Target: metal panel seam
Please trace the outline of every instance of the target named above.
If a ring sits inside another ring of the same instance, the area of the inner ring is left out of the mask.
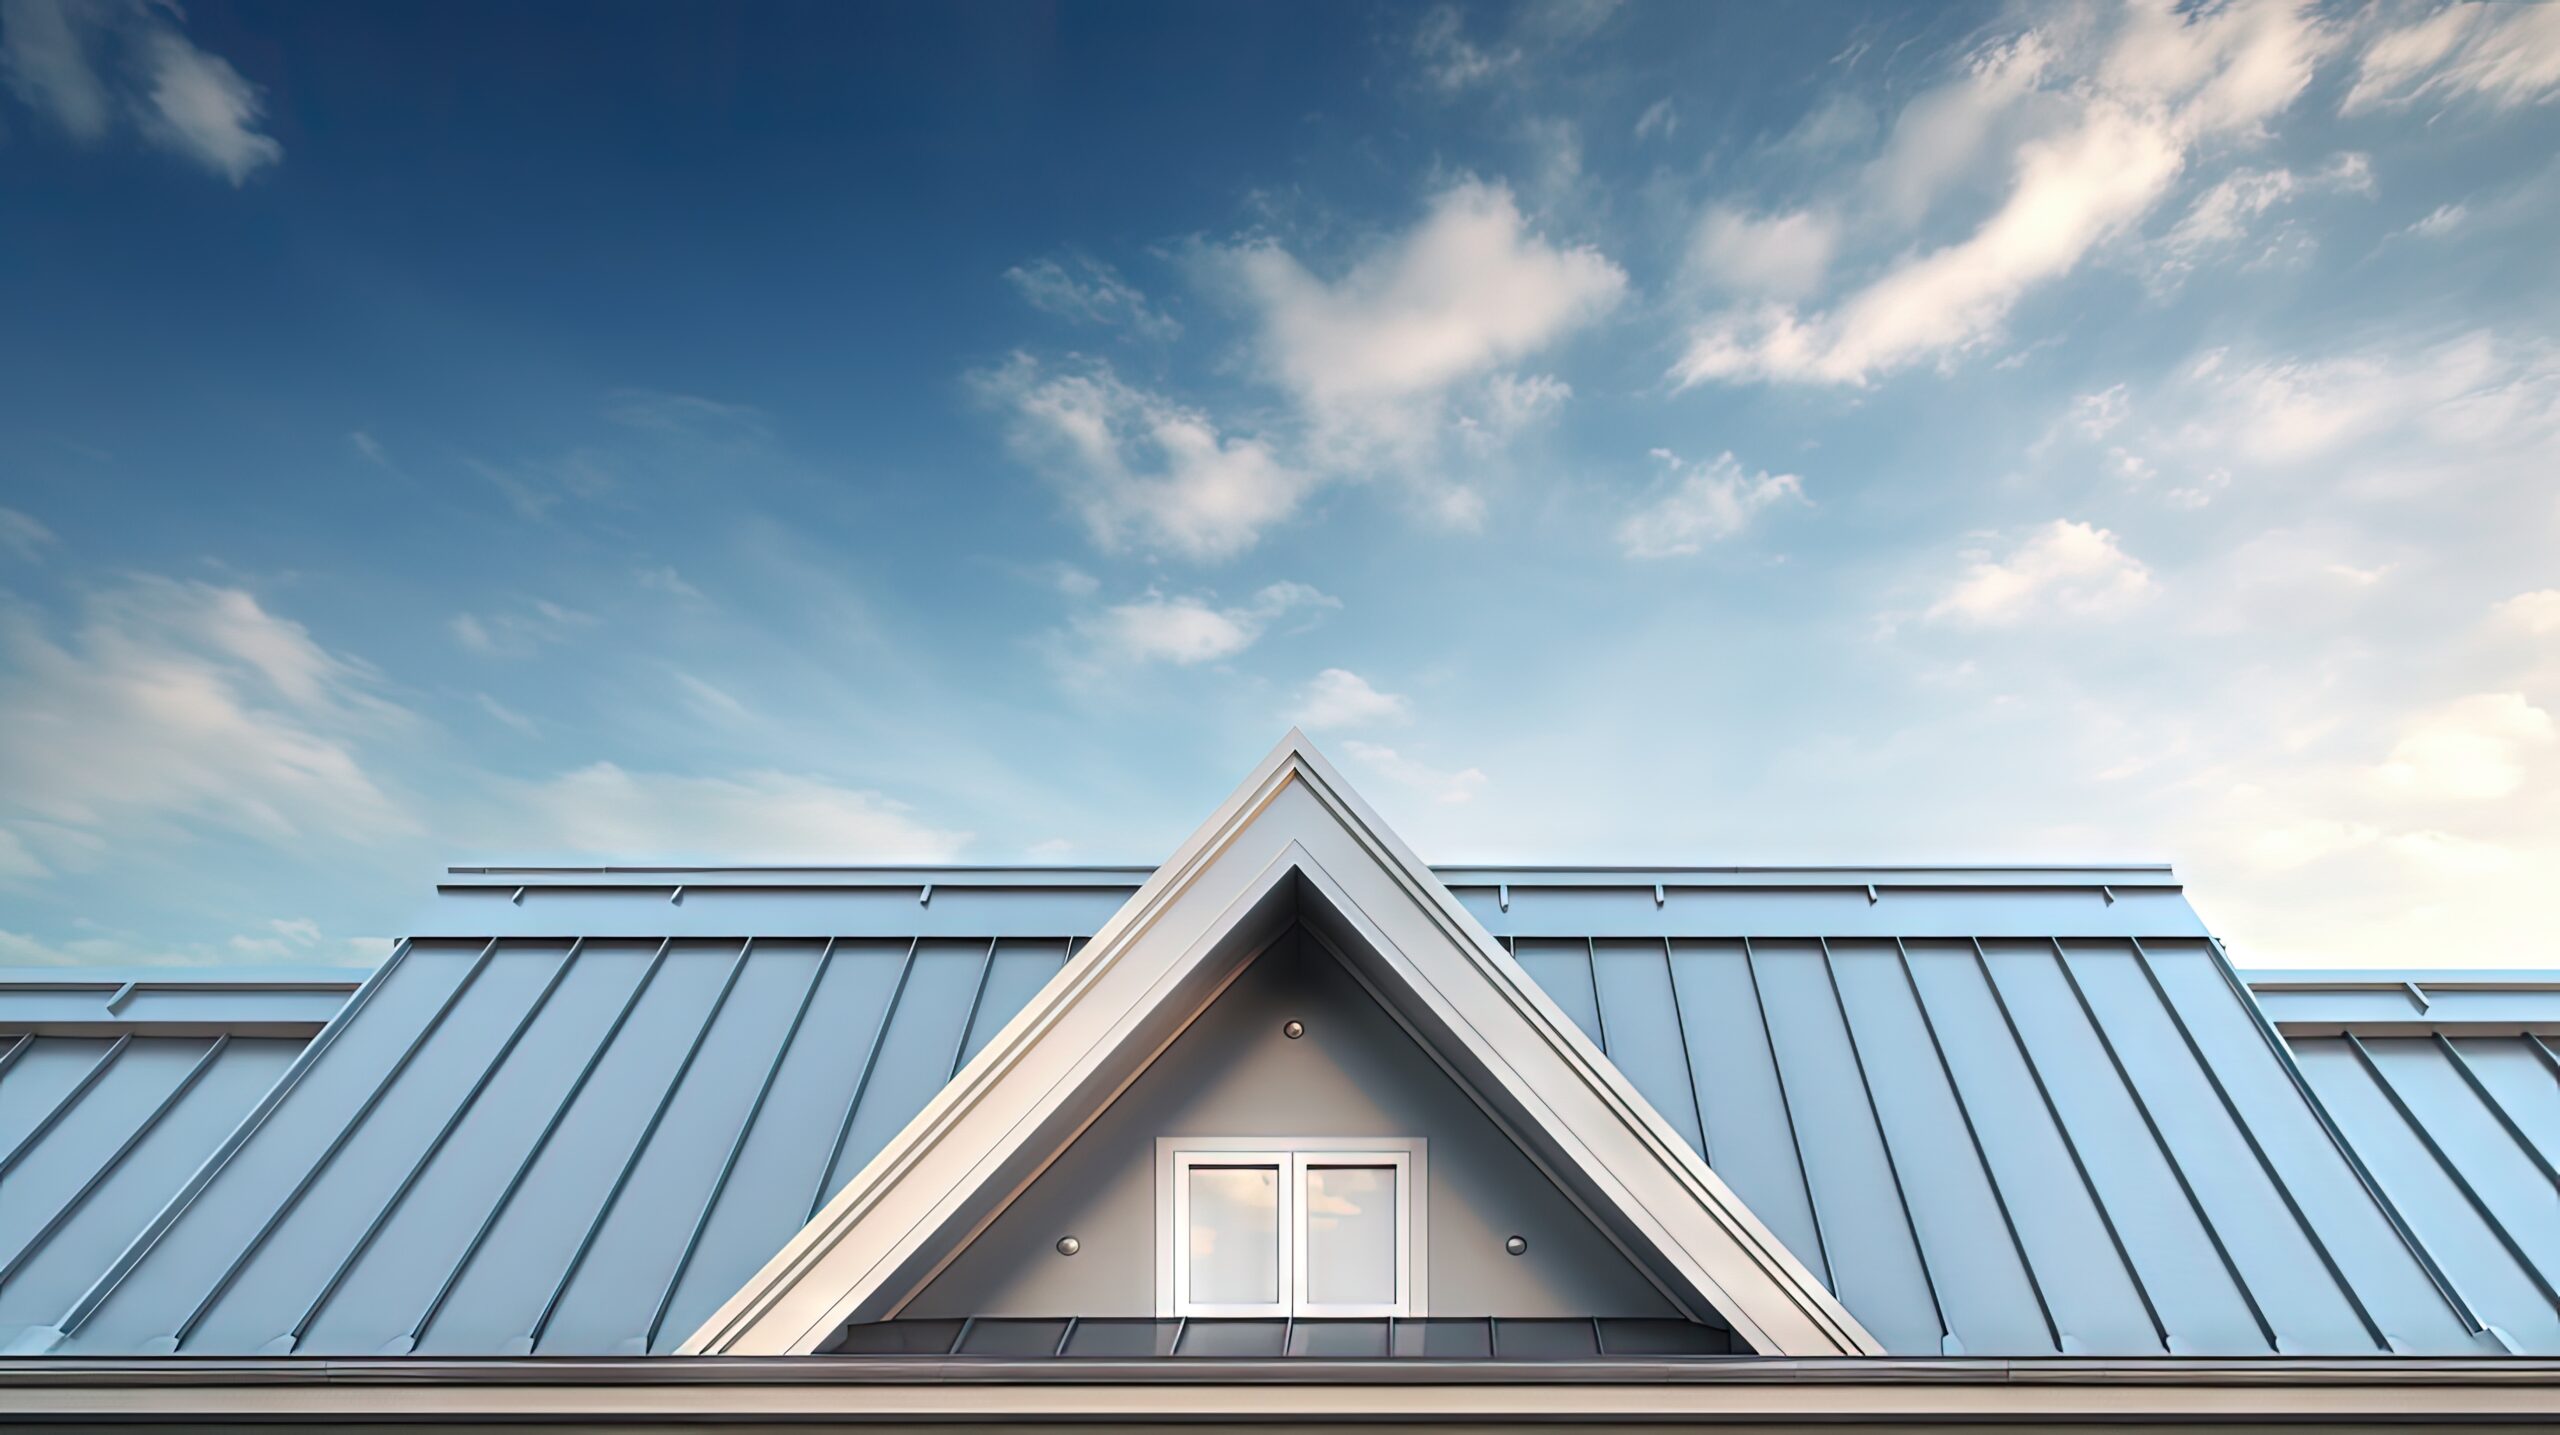
[[[364,1123],[489,964],[502,942],[491,938],[354,1113],[337,1131],[310,1166],[173,1333],[174,1347],[181,1347],[280,1225],[287,1219]]]
[[[528,1349],[537,1348],[559,1306],[644,1155],[738,981],[753,946],[753,939],[745,940],[736,954],[717,994],[596,1213],[525,1337]]]
[[[811,1205],[803,1224],[813,1220],[830,1195],[830,1179],[844,1149],[900,1001],[914,969],[921,937],[911,938],[896,979],[869,1042],[856,1080],[850,1091],[832,1143],[818,1171]]]
[[[2072,969],[2066,953],[2059,940],[2049,942],[2056,965],[2123,1088],[2233,1284],[2271,1351],[2281,1352],[2280,1340],[2214,1221],[2205,1208],[2186,1171],[2159,1126],[2147,1099],[2142,1095]]]
[[[194,1203],[358,1016],[413,950],[413,943],[403,939],[383,965],[369,976],[270,1088],[108,1268],[66,1312],[55,1328],[66,1337],[77,1333]]]
[[[406,1334],[404,1352],[415,1347],[430,1326],[489,1236],[615,1041],[668,956],[673,938],[661,939],[647,967],[635,981],[623,1003],[494,1202],[437,1289]]]
[[[1851,1052],[1854,1071],[1876,1135],[1908,1234],[1920,1265],[1933,1312],[1941,1329],[1941,1354],[1960,1354],[1961,1346],[1946,1317],[1931,1262],[1918,1229],[1899,1170],[1863,1060],[1862,1052],[1841,991],[1828,942],[1824,939],[1818,946],[1826,979]],[[1950,1342],[1958,1348],[1949,1351]]]
[[[783,1062],[793,1046],[819,986],[832,961],[838,939],[830,938],[822,949],[790,1021],[732,1141],[654,1309],[640,1346],[644,1353],[654,1347],[664,1319],[776,1081]]]
[[[585,938],[575,939],[542,988],[430,1141],[284,1337],[288,1350],[299,1343],[359,1260],[369,1249],[504,1064],[580,956]]]
[[[0,1286],[4,1286],[60,1230],[177,1103],[196,1086],[233,1039],[226,1033],[217,1036],[191,1067],[111,1153],[0,1268]]]
[[[2288,1183],[2272,1161],[2251,1123],[2244,1118],[2228,1089],[2158,977],[2149,953],[2138,938],[2130,939],[2137,966],[2199,1070],[2203,1072],[2229,1120],[2239,1134],[2336,1286],[2379,1350],[2390,1350],[2389,1339],[2300,1205]]]
[[[2164,1354],[2169,1352],[2170,1337],[2160,1313],[2110,1211],[2049,1088],[1988,963],[1979,937],[1969,940],[1984,986],[1998,1011],[2046,1111],[2048,1119],[2063,1144],[2078,1177],[2161,1344]]]

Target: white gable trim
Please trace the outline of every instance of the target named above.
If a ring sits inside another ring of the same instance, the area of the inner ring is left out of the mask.
[[[791,1241],[680,1348],[687,1354],[807,1354],[845,1320],[884,1317],[1001,1208],[1178,1033],[1304,903],[1344,952],[1359,951],[1373,987],[1526,1136],[1592,1211],[1631,1237],[1686,1303],[1714,1307],[1756,1351],[1787,1355],[1881,1354],[1881,1348],[1692,1151],[1298,732],[1292,731],[1055,978]]]

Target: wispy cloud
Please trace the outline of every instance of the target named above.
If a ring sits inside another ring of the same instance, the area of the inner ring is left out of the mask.
[[[603,761],[518,790],[512,803],[499,809],[508,820],[473,838],[504,851],[571,854],[635,861],[691,859],[758,862],[940,862],[953,860],[964,848],[969,834],[934,827],[882,794],[803,774],[764,770],[727,777],[636,771]]]
[[[1485,83],[1519,64],[1523,54],[1516,45],[1482,46],[1466,33],[1466,15],[1455,6],[1443,4],[1426,11],[1415,30],[1412,45],[1425,85],[1444,94],[1452,94]]]
[[[468,651],[486,657],[524,658],[598,624],[595,616],[548,600],[535,600],[519,608],[488,613],[459,613],[447,625],[456,642]]]
[[[1670,376],[1682,387],[1733,380],[1863,385],[1892,370],[1960,354],[1991,341],[2025,294],[2074,272],[2099,245],[2126,233],[2164,202],[2193,160],[2211,144],[2248,138],[2295,101],[2334,38],[2298,0],[2243,0],[2214,10],[2189,12],[2160,5],[2129,5],[2098,41],[2080,39],[2076,22],[2058,21],[1978,50],[1954,92],[1962,104],[1934,94],[1918,101],[1938,107],[1914,120],[1939,149],[1961,153],[1996,132],[1995,119],[2017,110],[2025,133],[2008,148],[2006,194],[1968,235],[1894,260],[1877,276],[1813,311],[1777,299],[1718,312],[1697,326]]]
[[[1033,308],[1073,323],[1104,327],[1120,327],[1147,339],[1168,340],[1180,336],[1181,325],[1150,303],[1147,296],[1110,265],[1088,255],[1072,253],[1062,258],[1041,258],[1007,269],[1004,276]]]
[[[1345,739],[1342,749],[1351,762],[1402,788],[1413,791],[1440,805],[1457,805],[1471,802],[1488,788],[1491,779],[1477,767],[1447,769],[1413,757],[1397,749],[1357,739]]]
[[[0,0],[0,72],[14,96],[78,142],[95,145],[124,125],[148,142],[189,159],[238,187],[255,173],[282,162],[283,146],[263,130],[264,94],[224,59],[196,47],[183,30],[178,7],[139,0]]]
[[[322,648],[301,625],[272,614],[246,590],[144,577],[91,595],[72,634],[56,635],[31,612],[10,608],[0,620],[0,803],[20,839],[17,861],[83,859],[97,840],[203,824],[277,842],[313,837],[362,842],[411,829],[413,818],[375,776],[360,753],[365,737],[407,727],[410,716],[379,696],[371,670]]]
[[[1282,582],[1265,586],[1245,605],[1217,606],[1204,597],[1150,592],[1141,599],[1111,606],[1076,621],[1076,626],[1105,658],[1123,662],[1189,666],[1231,658],[1251,647],[1271,625],[1292,614],[1341,606],[1338,601],[1302,583]]]
[[[1686,463],[1670,451],[1656,449],[1652,456],[1667,472],[1655,496],[1624,518],[1618,529],[1619,542],[1629,557],[1649,559],[1696,554],[1705,545],[1734,537],[1744,531],[1758,514],[1783,501],[1803,501],[1801,481],[1795,474],[1748,473],[1729,451],[1705,463]]]
[[[2004,551],[1980,550],[1970,556],[1966,570],[1927,611],[1931,619],[1985,627],[2013,626],[2037,618],[2114,616],[2145,600],[2157,586],[2147,566],[2123,550],[2115,533],[2083,522],[2057,519],[2018,538]]]
[[[1299,694],[1296,705],[1296,721],[1303,727],[1318,730],[1364,728],[1404,722],[1411,716],[1406,698],[1378,690],[1366,679],[1346,669],[1328,667],[1311,680]]]
[[[2560,9],[2544,4],[2446,3],[2409,22],[2385,28],[2366,44],[2359,58],[2357,79],[2341,106],[2348,112],[2470,99],[2497,109],[2542,102],[2560,93]]]
[[[1275,445],[1261,437],[1224,432],[1207,413],[1122,381],[1110,365],[1096,361],[1055,368],[1019,352],[1000,368],[976,376],[979,393],[1006,413],[1013,451],[1057,483],[1097,544],[1109,550],[1138,545],[1201,561],[1231,557],[1254,546],[1268,528],[1288,518],[1319,482],[1316,475],[1283,459]]]
[[[26,562],[40,562],[46,551],[58,541],[50,529],[32,516],[15,509],[0,507],[0,550]]]

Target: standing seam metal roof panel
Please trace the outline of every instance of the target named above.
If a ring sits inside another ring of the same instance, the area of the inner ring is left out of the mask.
[[[2047,1354],[2365,1352],[2384,1347],[2467,1352],[2481,1348],[2354,1172],[2173,886],[2152,872],[2153,898],[2047,875],[1899,885],[1882,871],[1635,883],[1494,881],[1464,894],[1545,988],[1791,1247],[1898,1353]],[[696,927],[703,914],[780,910],[694,882],[678,901],[640,887],[459,907],[511,916],[512,936],[418,939],[386,966],[294,1068],[298,1079],[122,1277],[19,1325],[71,1323],[62,1352],[189,1351],[559,1353],[671,1348],[798,1229],[1059,969],[1072,936],[1031,925],[1060,911],[1047,889],[871,888],[798,894],[788,910],[905,925],[753,939]],[[614,938],[525,933],[526,913],[611,918]],[[2526,1323],[2509,1334],[2528,1348],[2560,1350],[2560,1334]],[[687,937],[650,936],[650,914],[690,914]],[[994,912],[1012,932],[954,931],[956,918]]]

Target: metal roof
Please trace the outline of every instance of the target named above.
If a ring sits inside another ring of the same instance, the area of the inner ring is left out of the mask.
[[[2560,971],[2252,973],[2249,980],[2328,1109],[2380,1185],[2405,1212],[2450,1282],[2488,1323],[2521,1349],[2544,1351],[2560,1343]]]
[[[44,1324],[69,1305],[188,1184],[224,1138],[259,1102],[356,985],[360,973],[243,973],[235,980],[48,970],[0,970],[0,1343],[19,1328]]]
[[[1459,897],[1739,1194],[1895,1353],[2182,1355],[2496,1351],[2492,1324],[2519,1350],[2560,1353],[2550,1308],[2483,1321],[2478,1302],[2510,1306],[2433,1247],[2442,1194],[2347,1154],[2361,1121],[2332,1122],[2165,869],[1503,869],[1444,869]],[[226,1139],[203,1175],[86,1262],[78,1289],[0,1290],[0,1345],[71,1353],[605,1353],[671,1349],[743,1282],[1011,1016],[1137,885],[1136,870],[615,871],[454,873],[428,918]],[[2528,1244],[2520,1267],[2549,1273],[2554,1259]]]

